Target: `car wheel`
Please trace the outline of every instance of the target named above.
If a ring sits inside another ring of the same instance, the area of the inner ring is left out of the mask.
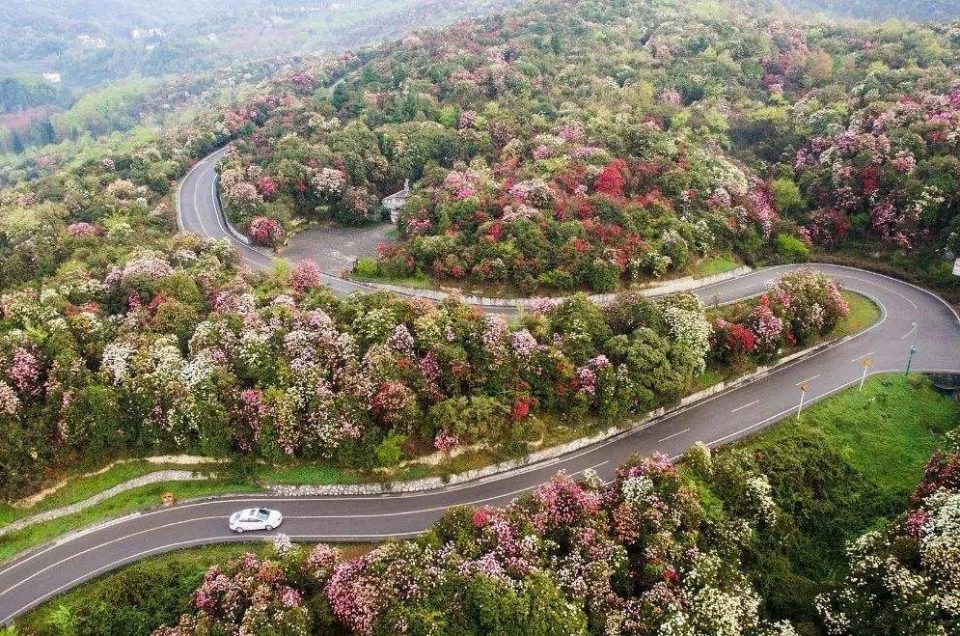
[[[267,532],[274,530],[274,527],[271,525],[267,525],[264,527],[265,531],[269,531]]]
[[[238,527],[233,530],[238,534],[240,534],[244,532],[244,530],[242,527]]]

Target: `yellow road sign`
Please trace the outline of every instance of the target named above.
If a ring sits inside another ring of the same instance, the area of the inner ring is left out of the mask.
[[[863,359],[862,364],[863,368],[868,368],[872,367],[873,362],[871,357],[867,357]]]
[[[805,393],[808,392],[809,388],[809,383],[807,382],[802,382],[797,385],[801,391]]]

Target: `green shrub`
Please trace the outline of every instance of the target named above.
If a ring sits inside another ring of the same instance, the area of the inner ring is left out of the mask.
[[[786,234],[779,234],[775,237],[777,254],[784,262],[805,262],[809,260],[810,251],[807,245],[797,237]]]
[[[771,189],[774,203],[779,211],[784,212],[794,211],[802,207],[803,203],[803,199],[799,188],[793,180],[788,178],[775,179],[771,184]]]
[[[378,461],[381,466],[392,466],[399,463],[403,455],[402,447],[407,438],[406,435],[393,432],[388,435],[377,447],[375,453]]]
[[[619,270],[615,265],[597,258],[592,264],[589,273],[590,284],[593,290],[598,293],[609,293],[615,291],[619,282],[620,274]]]
[[[379,272],[379,268],[375,259],[371,257],[363,257],[356,260],[355,262],[353,271],[356,276],[362,278],[374,278],[378,276]]]

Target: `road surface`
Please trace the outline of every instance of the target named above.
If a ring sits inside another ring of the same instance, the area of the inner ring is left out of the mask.
[[[873,358],[872,374],[904,369],[916,322],[919,350],[912,364],[917,371],[960,372],[960,319],[945,302],[923,289],[877,274],[838,266],[814,265],[850,289],[874,300],[882,309],[881,321],[856,337],[779,368],[763,378],[697,403],[644,429],[632,431],[562,457],[467,484],[434,491],[398,495],[283,498],[258,495],[234,496],[183,504],[119,519],[41,548],[0,565],[0,624],[92,577],[148,556],[193,545],[263,538],[264,534],[236,536],[227,529],[227,516],[240,508],[264,505],[280,509],[286,517],[281,531],[295,541],[370,541],[412,536],[430,526],[448,507],[462,505],[503,505],[562,470],[574,476],[591,467],[605,480],[611,477],[616,466],[633,454],[660,451],[675,457],[699,440],[713,446],[728,443],[779,420],[797,407],[800,382],[809,384],[808,404],[859,381],[863,356]],[[215,155],[201,162],[184,181],[180,195],[182,227],[210,236],[232,238],[217,214],[211,195]],[[762,293],[766,284],[793,266],[766,269],[696,291],[705,303],[722,302]],[[270,266],[270,253],[238,243],[242,259],[254,267]],[[337,292],[348,293],[356,287],[342,280]]]

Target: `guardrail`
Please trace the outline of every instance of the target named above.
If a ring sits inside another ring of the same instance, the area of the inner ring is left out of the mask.
[[[228,233],[236,240],[248,246],[252,245],[254,241],[234,227],[227,216],[224,212],[219,188],[220,178],[218,173],[214,181],[214,203],[218,217],[222,222]]]

